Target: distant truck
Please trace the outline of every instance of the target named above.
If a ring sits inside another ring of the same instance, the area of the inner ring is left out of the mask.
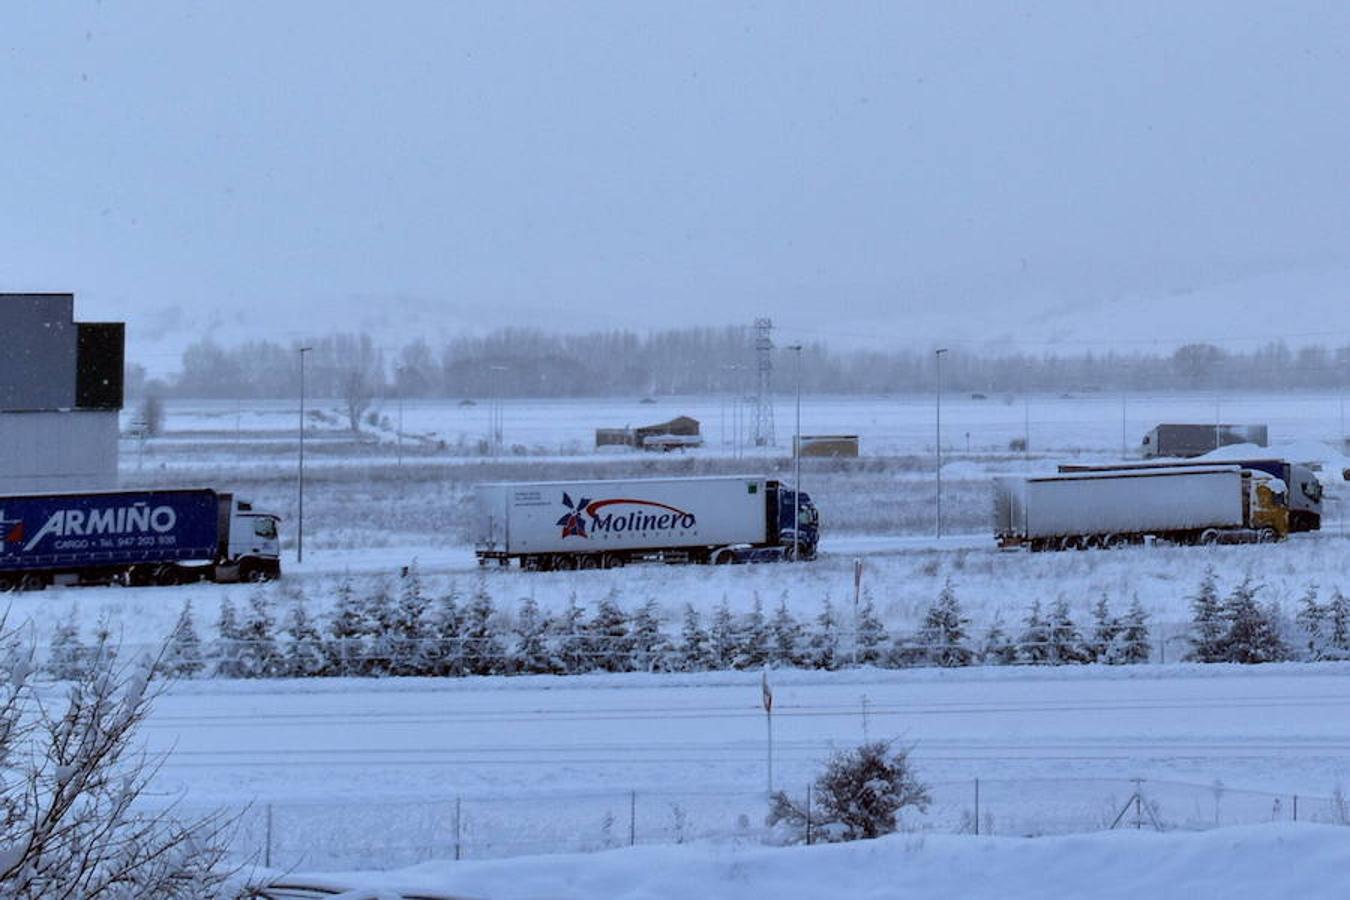
[[[208,489],[37,494],[0,496],[0,591],[39,590],[53,584],[175,584],[203,580],[226,582],[269,580],[280,576],[278,516],[253,510],[248,502]]]
[[[1198,460],[1160,460],[1148,463],[1125,463],[1094,465],[1064,464],[1057,467],[1061,473],[1170,468],[1187,468],[1235,465],[1241,468],[1264,473],[1286,486],[1287,490],[1280,494],[1288,510],[1290,532],[1304,532],[1320,530],[1322,517],[1323,487],[1316,473],[1307,466],[1276,458],[1246,458],[1204,461]],[[1278,488],[1279,484],[1271,483]]]
[[[806,560],[816,556],[820,518],[810,498],[773,479],[759,476],[731,476],[628,480],[482,484],[476,487],[475,547],[480,564],[518,562],[523,569],[540,571],[610,568],[643,561],[722,564],[777,561],[797,555]]]
[[[1144,458],[1165,457],[1175,457],[1186,458],[1199,456],[1224,446],[1243,443],[1249,443],[1264,447],[1268,445],[1268,427],[1263,424],[1245,425],[1223,424],[1160,424],[1146,434],[1141,443]]]
[[[1265,473],[1230,465],[1203,467],[1173,467],[1077,472],[1038,477],[1001,477],[995,479],[994,531],[1000,547],[1036,550],[1117,548],[1154,538],[1180,544],[1245,543],[1278,541],[1289,535],[1288,510],[1279,495],[1285,487]]]

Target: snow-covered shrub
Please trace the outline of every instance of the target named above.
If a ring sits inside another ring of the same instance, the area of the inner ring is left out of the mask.
[[[1201,662],[1217,662],[1225,659],[1224,641],[1227,628],[1224,618],[1223,604],[1218,593],[1216,576],[1212,567],[1208,567],[1196,592],[1191,599],[1192,617],[1190,641],[1192,648],[1186,659]]]
[[[917,648],[926,664],[944,667],[958,667],[971,665],[974,654],[967,642],[967,627],[970,621],[963,614],[950,578],[944,585],[937,599],[928,609],[916,640]]]
[[[197,632],[190,599],[184,605],[173,631],[169,637],[163,657],[161,668],[162,673],[170,677],[181,678],[191,678],[201,673],[206,668],[202,656],[201,639]]]
[[[1252,584],[1249,575],[1234,588],[1225,601],[1225,613],[1229,626],[1224,639],[1224,660],[1233,662],[1249,664],[1279,661],[1289,658],[1289,652],[1279,634],[1277,624],[1277,611],[1271,608],[1262,608],[1255,600],[1261,586]]]
[[[824,772],[816,779],[811,797],[794,800],[783,790],[772,794],[767,822],[781,842],[802,843],[809,841],[839,842],[873,838],[894,832],[899,826],[898,815],[905,807],[925,811],[930,803],[928,789],[915,777],[906,749],[895,749],[891,741],[866,742],[853,750],[837,752],[829,761]]]

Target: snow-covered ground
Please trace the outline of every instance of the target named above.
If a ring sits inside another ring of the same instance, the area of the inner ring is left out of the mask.
[[[714,836],[756,841],[764,835],[767,735],[757,672],[709,674],[179,683],[158,701],[144,731],[151,751],[172,751],[155,781],[156,792],[189,805],[248,804],[239,846],[287,869],[381,868],[454,854],[467,858],[584,850]],[[1022,836],[1106,828],[1135,791],[1135,777],[1161,825],[1187,828],[1293,819],[1329,821],[1341,814],[1328,799],[1350,776],[1350,665],[1172,666],[774,673],[774,786],[801,794],[832,751],[869,739],[893,738],[909,746],[920,777],[933,786],[934,805],[926,815],[902,817],[911,829],[968,830],[978,807],[982,833]]]
[[[994,392],[979,400],[968,394],[946,394],[942,406],[944,452],[1008,453],[1010,440],[1027,437],[1032,452],[1138,454],[1143,435],[1160,422],[1265,423],[1275,445],[1307,440],[1337,444],[1343,431],[1344,394],[1316,392],[1256,395],[1221,393],[1114,394],[1091,392],[1018,395]],[[748,458],[788,454],[795,422],[794,399],[784,394],[774,398],[777,448],[754,448],[749,440],[749,418],[744,401],[713,395],[693,397],[662,397],[652,404],[638,399],[506,399],[463,406],[453,401],[405,400],[402,405],[406,453],[433,452],[437,441],[446,441],[445,452],[473,450],[489,433],[494,407],[498,407],[506,456],[516,447],[532,454],[605,456],[615,453],[594,448],[594,429],[643,426],[686,415],[699,419],[706,446],[689,455],[743,455]],[[859,434],[863,456],[933,453],[935,397],[904,394],[884,397],[807,395],[801,400],[803,434]],[[252,445],[263,436],[294,438],[299,406],[293,401],[175,401],[167,403],[167,429],[195,433],[192,441]],[[385,427],[364,429],[384,442],[387,460],[395,455],[399,403],[385,398],[374,406]],[[310,404],[327,415],[337,438],[346,422],[340,401],[311,399]],[[165,439],[149,442],[147,464]],[[123,462],[133,468],[137,459],[129,452]],[[123,418],[129,423],[136,411],[128,407]]]
[[[388,873],[336,873],[314,879],[292,874],[287,878],[378,890],[423,891],[465,897],[642,900],[658,897],[698,897],[707,900],[814,900],[825,897],[876,898],[909,897],[978,899],[1091,897],[1106,900],[1185,900],[1220,897],[1230,900],[1267,900],[1278,897],[1330,900],[1345,896],[1342,874],[1350,863],[1350,844],[1343,829],[1312,825],[1270,824],[1197,833],[1163,834],[1134,830],[1032,839],[939,835],[896,835],[872,841],[826,846],[767,848],[723,842],[616,850],[588,855],[553,855],[497,861],[436,862]]]

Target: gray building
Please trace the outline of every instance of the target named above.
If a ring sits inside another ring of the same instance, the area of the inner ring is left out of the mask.
[[[102,489],[117,486],[118,418],[123,404],[124,324],[74,322],[72,294],[0,294],[0,416],[0,493]]]

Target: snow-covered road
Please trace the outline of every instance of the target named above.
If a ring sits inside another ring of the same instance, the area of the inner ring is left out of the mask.
[[[460,794],[542,794],[593,789],[675,790],[696,784],[701,788],[753,789],[765,782],[765,730],[757,673],[716,673],[694,676],[591,676],[576,678],[407,679],[184,683],[160,699],[145,731],[152,750],[173,750],[157,786],[205,801],[250,799],[265,802],[330,799],[339,784],[341,799]],[[911,744],[924,774],[931,779],[1098,777],[1174,778],[1327,795],[1350,771],[1350,666],[1324,664],[1247,668],[1180,666],[1030,670],[794,672],[775,675],[775,778],[786,785],[803,784],[832,749],[872,737],[894,737]]]
[[[306,551],[304,563],[296,563],[292,555],[283,561],[286,578],[374,573],[389,574],[416,559],[419,569],[426,574],[446,574],[470,572],[479,568],[472,547],[464,545],[430,545],[424,544],[403,544],[396,547],[368,547],[349,549],[319,549]],[[942,536],[846,535],[822,538],[820,553],[830,556],[863,556],[921,550],[995,550],[993,538],[987,533],[967,533]]]

